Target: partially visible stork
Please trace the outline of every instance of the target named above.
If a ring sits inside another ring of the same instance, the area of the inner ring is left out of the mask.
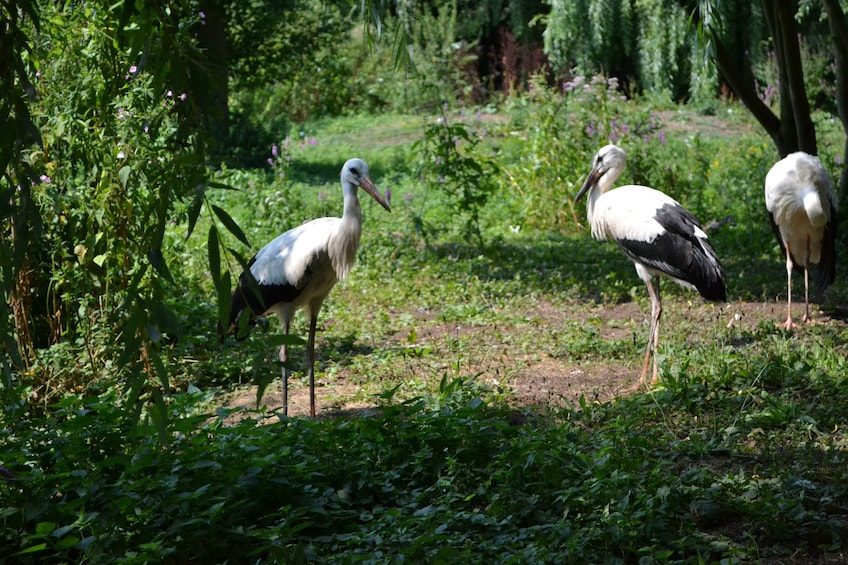
[[[638,275],[646,284],[652,303],[651,327],[639,384],[645,383],[650,360],[653,356],[652,384],[658,380],[656,353],[659,336],[659,324],[662,311],[659,286],[659,275],[665,275],[683,286],[697,291],[706,299],[712,301],[726,301],[726,289],[723,271],[718,258],[698,220],[678,202],[660,191],[645,186],[633,185],[622,186],[608,192],[625,167],[626,156],[623,150],[614,145],[606,145],[594,156],[592,170],[575,199],[576,204],[587,192],[587,215],[593,237],[597,240],[613,239],[635,266]],[[653,283],[656,278],[656,289]]]
[[[822,292],[835,278],[835,246],[837,201],[830,177],[818,158],[803,152],[794,152],[775,164],[765,176],[765,199],[771,225],[786,256],[787,282],[787,317],[783,325],[787,329],[798,326],[792,322],[791,303],[792,286],[791,279],[793,268],[803,269],[805,289],[805,305],[804,322],[811,322],[809,310],[809,268],[811,264],[819,264],[817,283],[817,294]]]
[[[355,158],[347,161],[340,172],[344,199],[344,210],[341,218],[328,217],[312,220],[282,234],[263,247],[249,262],[247,271],[242,273],[232,297],[228,331],[236,331],[238,339],[238,329],[245,327],[241,316],[248,316],[247,323],[253,326],[256,317],[275,313],[281,322],[285,334],[289,334],[290,324],[296,311],[302,307],[309,318],[309,330],[307,344],[308,375],[310,392],[310,416],[315,417],[315,388],[314,383],[315,337],[318,314],[324,301],[335,284],[347,276],[354,264],[361,237],[362,214],[357,194],[359,186],[389,212],[391,208],[370,179],[368,165],[361,159]],[[278,355],[282,363],[283,395],[283,413],[288,414],[287,359],[287,347],[283,344]],[[258,288],[259,297],[253,289]]]

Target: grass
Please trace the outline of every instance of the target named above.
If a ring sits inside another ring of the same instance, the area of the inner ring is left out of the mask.
[[[392,189],[392,214],[363,199],[366,225],[354,273],[332,291],[319,319],[319,407],[329,407],[317,421],[231,406],[254,399],[256,383],[276,376],[275,352],[260,331],[241,343],[216,344],[214,288],[205,271],[205,218],[188,241],[177,230],[168,237],[190,299],[172,305],[187,333],[171,344],[178,393],[169,397],[173,418],[166,444],[147,420],[136,427],[119,408],[115,389],[69,396],[44,419],[4,424],[0,461],[16,478],[0,484],[0,561],[182,562],[465,563],[836,563],[844,556],[848,533],[846,329],[839,305],[845,302],[844,269],[825,297],[818,324],[790,332],[779,329],[786,273],[761,209],[762,138],[733,115],[736,137],[726,140],[722,121],[699,116],[676,125],[666,146],[654,145],[633,162],[633,175],[670,179],[678,196],[706,222],[734,216],[710,236],[727,270],[730,298],[724,306],[703,305],[697,296],[665,283],[660,385],[649,391],[628,392],[641,366],[649,304],[644,286],[614,245],[597,243],[570,213],[571,188],[587,173],[591,155],[558,186],[542,183],[530,160],[546,134],[500,116],[486,123],[485,151],[501,160],[508,178],[481,215],[485,247],[461,238],[446,194],[421,183],[410,147],[428,121],[418,116],[349,117],[306,124],[302,142],[289,144],[290,162],[258,171],[223,171],[222,179],[241,190],[211,193],[241,225],[254,248],[227,243],[245,254],[308,217],[339,214],[338,170],[349,156],[365,157],[378,187]],[[533,228],[530,193],[567,212],[561,224]],[[710,158],[707,178],[686,177],[696,160],[691,127]],[[294,350],[294,394],[304,393],[302,351]]]

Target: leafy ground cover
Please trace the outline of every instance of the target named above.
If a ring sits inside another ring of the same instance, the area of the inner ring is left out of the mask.
[[[274,321],[244,342],[217,343],[215,289],[205,269],[205,239],[183,238],[178,225],[167,237],[181,268],[172,269],[187,297],[173,305],[186,332],[168,345],[177,366],[165,434],[152,413],[137,423],[119,407],[117,389],[95,385],[57,401],[46,416],[23,418],[25,404],[6,406],[0,460],[7,475],[0,485],[0,561],[374,563],[838,563],[844,559],[848,530],[846,337],[844,267],[815,310],[815,324],[787,332],[776,325],[784,316],[785,270],[762,207],[762,180],[775,155],[751,126],[732,110],[719,118],[641,104],[598,108],[539,98],[497,113],[470,112],[428,116],[351,117],[307,124],[271,149],[264,170],[222,170],[219,179],[239,189],[209,196],[233,215],[255,247],[306,218],[339,214],[338,170],[345,159],[357,155],[368,160],[377,187],[391,192],[392,214],[364,201],[365,227],[357,266],[326,302],[319,325],[319,417],[315,422],[301,416],[303,352],[294,350],[293,417],[279,415]],[[675,195],[703,220],[727,271],[730,296],[727,305],[703,304],[697,296],[665,283],[660,386],[634,391],[647,334],[648,298],[630,263],[612,246],[593,241],[571,201],[597,147],[613,136],[631,155],[625,182],[646,182]],[[427,168],[456,150],[496,176],[498,184],[478,210],[479,240],[456,205],[482,195],[453,193]],[[425,134],[439,119],[461,124],[477,143],[446,144]],[[430,164],[410,145],[417,141],[429,145]],[[257,389],[264,389],[261,408],[256,408]]]

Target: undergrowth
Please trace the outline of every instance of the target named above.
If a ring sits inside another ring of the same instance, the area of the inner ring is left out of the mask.
[[[843,377],[813,375],[790,359],[774,362],[782,345],[776,340],[723,386],[714,387],[673,375],[660,390],[607,403],[538,412],[509,408],[499,393],[470,378],[442,379],[438,392],[400,402],[387,392],[369,416],[312,420],[256,412],[192,414],[199,390],[172,398],[177,412],[165,439],[128,423],[109,392],[96,398],[68,400],[52,418],[6,429],[0,455],[4,460],[2,558],[22,563],[50,560],[144,562],[310,562],[345,563],[456,562],[535,563],[568,562],[745,562],[776,557],[800,550],[813,554],[841,547],[846,535],[845,514],[848,497],[844,455],[848,437],[832,423],[846,419],[848,388]]]

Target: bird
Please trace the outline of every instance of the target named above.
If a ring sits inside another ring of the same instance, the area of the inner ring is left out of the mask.
[[[634,264],[637,274],[646,285],[652,302],[650,331],[639,386],[645,385],[649,362],[653,356],[652,384],[659,380],[656,353],[659,340],[659,324],[662,312],[659,282],[659,275],[665,275],[688,289],[696,290],[708,301],[725,302],[727,291],[723,271],[718,257],[697,219],[677,201],[659,190],[639,185],[628,185],[609,190],[625,168],[627,154],[616,145],[610,144],[601,148],[593,158],[592,169],[575,198],[575,204],[587,194],[587,217],[593,237],[600,242],[611,238]]]
[[[250,259],[246,268],[241,274],[231,299],[228,333],[235,332],[237,340],[246,337],[244,329],[255,324],[258,317],[276,314],[280,320],[284,333],[288,334],[293,317],[299,309],[303,309],[310,320],[306,348],[310,396],[310,417],[315,418],[315,388],[314,384],[315,338],[318,315],[322,305],[337,281],[345,279],[353,267],[361,239],[362,213],[357,192],[360,187],[390,213],[390,205],[372,182],[366,162],[358,157],[344,162],[340,175],[344,200],[342,216],[318,218],[302,224],[278,236],[263,247]],[[279,358],[282,363],[283,399],[283,414],[288,416],[288,352],[285,343],[279,350]]]
[[[792,272],[795,268],[803,269],[805,289],[805,312],[802,320],[806,323],[812,322],[809,310],[809,268],[811,264],[819,264],[817,279],[817,294],[821,293],[835,278],[836,258],[835,254],[837,198],[829,175],[818,158],[802,151],[791,153],[771,167],[765,178],[765,201],[770,223],[780,245],[785,251],[787,275],[787,316],[783,326],[788,329],[798,326],[793,323],[791,310]]]

